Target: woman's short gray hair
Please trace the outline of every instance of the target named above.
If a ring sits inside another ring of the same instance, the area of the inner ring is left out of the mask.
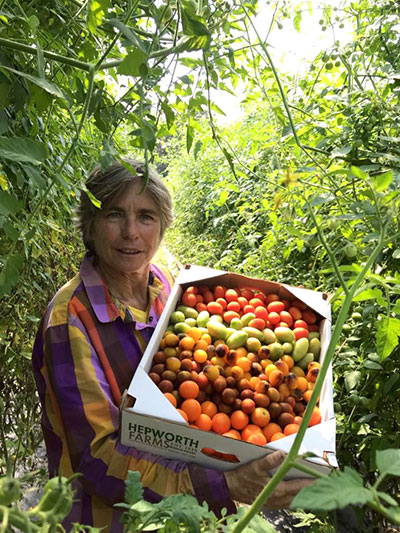
[[[128,158],[123,158],[121,163],[116,161],[103,172],[100,165],[95,167],[86,181],[86,188],[101,204],[102,208],[119,196],[130,184],[139,182],[144,185],[145,181],[145,166],[144,162]],[[160,217],[160,242],[166,230],[172,224],[172,203],[170,193],[156,172],[148,167],[148,180],[144,190],[150,195],[156,206]],[[94,204],[86,191],[82,191],[79,206],[76,212],[76,218],[77,226],[81,233],[85,247],[89,250],[94,251],[93,242],[91,238],[93,223],[99,210]]]

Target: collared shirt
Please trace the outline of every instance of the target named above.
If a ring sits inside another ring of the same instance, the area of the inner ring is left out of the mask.
[[[119,406],[121,395],[128,387],[156,325],[169,294],[172,278],[155,265],[150,265],[149,284],[150,305],[147,323],[137,322],[125,306],[117,306],[93,264],[94,256],[88,253],[81,264],[79,274],[59,290],[49,305],[41,322],[34,346],[32,359],[34,375],[42,406],[42,425],[47,451],[50,478],[59,474],[68,477],[77,472],[82,475],[73,482],[76,501],[64,523],[67,530],[73,522],[100,527],[112,533],[123,531],[120,519],[122,511],[112,506],[123,500],[126,474],[128,470],[140,471],[145,499],[151,502],[159,501],[161,497],[176,493],[192,493],[200,502],[207,501],[211,510],[218,512],[225,507],[229,513],[235,512],[235,507],[229,495],[223,473],[190,463],[168,459],[121,445],[119,441]]]

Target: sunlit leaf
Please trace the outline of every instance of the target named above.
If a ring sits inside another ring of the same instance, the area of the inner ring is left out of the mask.
[[[90,0],[87,9],[87,27],[91,33],[95,33],[99,25],[101,24],[107,10],[110,6],[110,0]]]
[[[336,472],[328,477],[319,479],[310,485],[301,490],[295,497],[290,506],[291,509],[300,508],[313,511],[327,511],[344,508],[348,505],[365,504],[373,497],[368,489],[363,486],[363,482],[361,476],[355,471],[346,466],[343,472]]]
[[[128,53],[124,58],[121,63],[117,68],[118,73],[124,75],[136,77],[140,76],[140,67],[146,59],[147,55],[139,49],[135,49],[135,50]]]
[[[344,377],[346,389],[348,391],[354,390],[360,381],[361,375],[360,371],[354,370],[355,371],[350,371],[345,374]]]
[[[393,171],[389,171],[375,177],[374,181],[373,182],[373,186],[376,191],[381,192],[388,188],[393,178]]]
[[[331,157],[334,158],[338,157],[342,157],[350,153],[353,147],[351,145],[347,145],[345,146],[339,147],[334,149],[331,154]]]
[[[379,356],[379,360],[382,361],[388,357],[397,346],[400,334],[400,320],[396,318],[390,317],[385,317],[377,323],[377,327],[376,336],[376,340],[377,352]]]

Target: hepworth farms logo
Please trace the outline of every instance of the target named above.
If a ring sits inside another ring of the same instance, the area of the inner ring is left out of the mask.
[[[189,455],[195,456],[199,445],[199,441],[176,433],[161,430],[140,424],[132,423],[128,423],[128,435],[130,440],[136,443],[141,443],[152,447],[172,450]]]

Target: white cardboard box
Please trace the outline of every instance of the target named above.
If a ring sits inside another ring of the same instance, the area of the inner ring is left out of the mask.
[[[250,287],[262,290],[265,293],[276,292],[283,298],[297,298],[306,303],[323,317],[320,328],[321,338],[321,361],[324,357],[330,340],[331,322],[330,306],[322,293],[302,288],[251,278],[236,274],[208,268],[188,265],[180,271],[154,333],[145,351],[141,361],[121,404],[121,415],[120,438],[122,444],[153,453],[172,459],[198,463],[204,466],[221,470],[230,470],[279,449],[288,452],[296,435],[291,435],[268,444],[263,447],[221,436],[212,432],[207,432],[188,427],[181,416],[148,376],[152,363],[153,356],[158,349],[161,338],[169,323],[169,319],[186,287],[193,284],[222,285],[229,287]],[[300,460],[305,464],[322,473],[328,474],[331,468],[338,467],[335,452],[335,443],[336,429],[333,406],[332,383],[332,372],[330,368],[325,379],[320,396],[321,423],[307,429],[299,453],[311,452],[315,457]],[[202,448],[210,448],[221,452],[222,459],[202,453]],[[292,469],[286,477],[304,477],[304,473]]]

